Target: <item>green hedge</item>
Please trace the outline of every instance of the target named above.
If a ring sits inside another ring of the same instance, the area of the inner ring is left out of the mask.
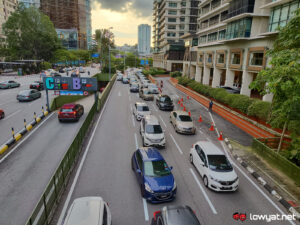
[[[72,103],[81,99],[85,98],[87,96],[58,96],[56,97],[52,100],[50,108],[52,112],[53,111],[59,108],[65,104],[70,103]]]
[[[245,95],[233,94],[228,93],[225,89],[219,88],[213,88],[209,86],[200,83],[188,78],[188,77],[184,76],[178,78],[178,83],[184,86],[186,86],[203,95],[216,100],[221,103],[225,104],[232,108],[239,110],[241,112],[250,116],[253,116],[261,120],[266,121],[268,120],[268,116],[270,112],[271,108],[271,103],[262,101],[257,99],[253,99]]]
[[[178,71],[174,71],[176,72],[172,72],[171,71],[170,76],[175,78],[176,77],[181,77],[182,75],[182,73]]]
[[[150,70],[144,70],[141,72],[145,75],[151,75],[153,76],[161,74],[165,74],[166,72],[165,70],[161,69],[153,68],[148,69]]]
[[[97,78],[98,81],[109,81],[109,73],[100,73],[96,74],[92,77]],[[111,77],[113,77],[113,75],[115,74],[111,73]]]

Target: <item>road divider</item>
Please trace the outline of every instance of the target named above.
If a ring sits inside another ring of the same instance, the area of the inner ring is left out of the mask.
[[[1,156],[10,149],[11,145],[12,146],[22,138],[27,132],[31,131],[33,127],[41,121],[49,114],[48,110],[44,111],[44,109],[42,106],[42,112],[41,114],[37,116],[35,111],[34,114],[34,119],[28,126],[26,121],[24,118],[24,128],[17,132],[16,133],[13,127],[12,130],[12,137],[3,144],[0,148],[0,156]]]

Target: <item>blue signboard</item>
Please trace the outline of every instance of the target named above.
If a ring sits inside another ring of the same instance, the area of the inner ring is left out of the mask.
[[[140,62],[141,65],[144,65],[145,64],[145,60],[142,59]]]
[[[149,65],[149,63],[147,59],[146,61],[146,65]]]
[[[83,78],[63,77],[43,77],[43,81],[45,89],[48,90],[55,90],[74,91],[97,91],[97,79],[95,78]]]
[[[82,91],[60,91],[60,95],[62,95],[66,96],[67,94],[67,96],[74,95],[84,95],[84,92]]]
[[[92,58],[99,58],[100,54],[96,53],[94,53],[93,55],[92,53]]]

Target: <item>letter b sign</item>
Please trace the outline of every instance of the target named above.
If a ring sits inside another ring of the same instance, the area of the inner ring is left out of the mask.
[[[73,78],[73,89],[77,90],[81,89],[80,78]]]

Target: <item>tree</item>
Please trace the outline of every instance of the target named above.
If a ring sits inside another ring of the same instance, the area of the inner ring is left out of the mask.
[[[271,125],[275,127],[283,127],[283,134],[278,149],[280,151],[283,136],[287,128],[293,132],[293,142],[300,143],[297,140],[300,133],[300,117],[299,115],[300,105],[300,36],[299,32],[300,26],[300,9],[298,9],[295,15],[284,28],[279,28],[279,33],[277,38],[275,41],[273,49],[269,50],[267,54],[271,58],[270,63],[271,67],[264,70],[259,73],[255,81],[249,86],[253,89],[259,90],[263,94],[272,93],[274,96],[272,106],[272,115],[270,121]],[[296,127],[295,124],[299,124]]]
[[[55,50],[62,48],[53,24],[47,16],[34,7],[26,8],[21,4],[17,9],[8,19],[6,23],[4,23],[3,28],[4,35],[6,36],[5,43],[1,45],[5,47],[7,56],[12,59],[43,59],[47,61],[51,59]]]
[[[108,29],[97,29],[95,32],[95,40],[96,40],[98,45],[97,50],[99,54],[100,52],[100,58],[101,56],[103,66],[108,66],[109,56],[109,48],[113,48],[115,47],[114,42],[114,34]]]

